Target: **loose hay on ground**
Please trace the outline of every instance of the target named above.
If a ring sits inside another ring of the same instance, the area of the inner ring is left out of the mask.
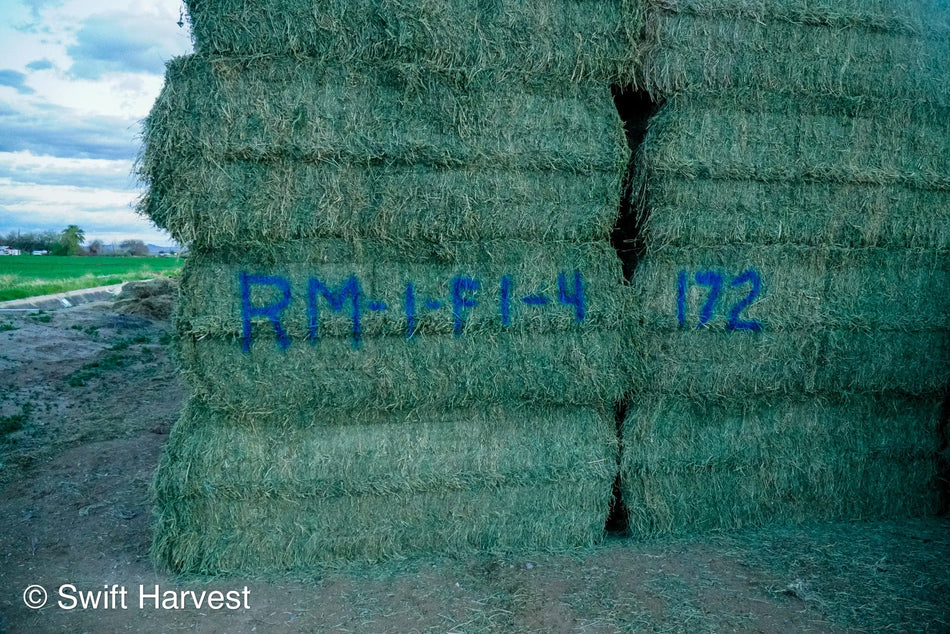
[[[919,400],[888,396],[859,395],[845,401],[787,399],[780,401],[687,399],[663,397],[644,399],[629,409],[623,432],[622,483],[632,533],[642,536],[832,519],[852,520],[929,514],[939,510],[936,455],[939,446],[940,398],[928,395]]]
[[[137,315],[156,320],[167,320],[171,318],[178,303],[179,287],[177,278],[160,277],[155,279],[136,282],[129,282],[125,284],[113,304],[113,310],[120,313]]]

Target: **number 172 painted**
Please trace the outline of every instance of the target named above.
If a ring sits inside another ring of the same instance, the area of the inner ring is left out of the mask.
[[[762,331],[763,325],[759,320],[742,320],[742,314],[757,298],[761,291],[761,277],[755,269],[750,268],[732,279],[729,283],[730,287],[735,288],[750,284],[749,294],[731,306],[727,315],[728,319],[726,326],[726,330],[746,330],[757,332]],[[709,288],[707,298],[700,311],[696,328],[702,328],[708,324],[715,314],[719,297],[725,285],[725,278],[722,273],[711,270],[703,270],[695,273],[692,280],[696,285]],[[690,281],[687,271],[681,269],[677,278],[677,313],[679,328],[685,328],[687,323],[687,292]]]

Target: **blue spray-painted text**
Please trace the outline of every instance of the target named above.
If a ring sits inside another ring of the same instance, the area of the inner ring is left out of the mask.
[[[415,283],[407,282],[396,306],[380,299],[366,297],[358,276],[354,274],[334,285],[318,277],[310,277],[307,282],[306,299],[309,341],[314,342],[319,338],[321,311],[327,309],[335,313],[347,313],[351,324],[351,334],[354,347],[359,348],[361,340],[362,318],[365,311],[380,313],[400,309],[406,321],[405,337],[410,338],[418,331],[421,307],[430,312],[450,309],[453,321],[453,335],[460,337],[472,313],[484,305],[497,309],[503,327],[513,326],[513,303],[518,302],[536,310],[569,307],[576,322],[584,322],[587,308],[584,281],[580,271],[557,274],[557,296],[548,296],[542,293],[531,293],[515,296],[515,279],[505,274],[497,283],[497,295],[489,294],[491,284],[474,277],[458,275],[449,280],[449,298],[420,297]],[[239,277],[242,329],[242,350],[249,353],[253,338],[252,320],[262,317],[273,327],[278,345],[282,350],[288,348],[292,342],[283,324],[283,314],[291,304],[293,297],[290,280],[280,276],[255,275],[241,272]],[[276,302],[256,304],[252,298],[254,288],[276,291]]]
[[[746,330],[757,332],[762,331],[763,323],[757,320],[745,320],[741,318],[742,313],[757,299],[761,291],[761,277],[756,270],[751,268],[730,280],[729,287],[736,288],[748,284],[752,287],[746,296],[732,305],[727,314],[726,330]],[[726,278],[723,273],[712,270],[703,270],[695,273],[693,280],[696,285],[708,288],[706,300],[700,308],[696,328],[703,328],[712,320],[715,314],[719,298],[723,291]],[[681,270],[677,277],[677,297],[676,308],[679,327],[684,328],[687,322],[687,290],[689,281],[687,271]]]

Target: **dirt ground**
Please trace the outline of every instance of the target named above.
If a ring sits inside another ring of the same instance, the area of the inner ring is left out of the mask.
[[[741,631],[745,632],[950,631],[950,520],[944,518],[767,529],[643,543],[613,535],[600,547],[567,555],[502,554],[460,559],[421,559],[371,567],[318,571],[308,578],[180,578],[155,569],[148,557],[151,518],[149,488],[158,457],[186,393],[167,350],[169,321],[116,313],[113,303],[103,302],[48,312],[0,312],[0,632],[516,632]],[[195,607],[186,589],[210,599],[209,591],[232,592],[230,605]],[[175,602],[156,607],[152,598],[156,585]],[[99,608],[82,608],[78,600],[99,591]],[[24,603],[42,598],[35,584],[47,592],[46,606],[33,610]]]

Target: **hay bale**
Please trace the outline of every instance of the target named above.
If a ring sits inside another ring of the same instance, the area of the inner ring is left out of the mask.
[[[650,182],[656,178],[706,179],[775,182],[826,182],[897,186],[947,191],[950,187],[950,131],[945,117],[939,120],[920,109],[895,107],[888,111],[855,109],[841,101],[792,99],[777,95],[742,100],[738,94],[699,99],[680,96],[670,98],[651,121],[641,152],[641,182]]]
[[[535,333],[622,328],[626,320],[622,271],[616,252],[606,243],[447,242],[436,245],[418,242],[399,245],[366,241],[325,240],[309,242],[286,242],[254,250],[228,249],[193,253],[182,274],[182,300],[178,316],[178,331],[192,336],[243,336],[246,318],[255,341],[273,342],[275,331],[271,317],[244,311],[279,304],[286,289],[292,297],[279,315],[282,328],[293,339],[305,340],[311,333],[311,313],[316,307],[318,323],[314,334],[322,338],[349,338],[358,326],[360,337],[450,335],[458,330],[467,337],[484,337],[503,332]],[[333,296],[355,279],[359,286],[359,298],[349,295],[335,308],[326,294],[310,293],[310,280],[318,280]],[[278,279],[270,283],[252,283],[243,274]],[[456,285],[463,278],[478,286],[459,293]]]
[[[394,497],[390,495],[325,498],[273,499],[252,496],[238,500],[204,497],[169,499],[159,512],[151,557],[160,565],[176,571],[202,574],[255,573],[281,574],[355,562],[371,562],[422,555],[464,555],[479,552],[525,552],[573,549],[592,546],[601,540],[612,493],[601,481],[537,486],[486,487],[474,490],[447,490]]]
[[[461,410],[378,412],[343,416],[337,410],[299,409],[291,421],[246,408],[233,416],[223,416],[195,398],[188,405],[165,450],[156,479],[157,523],[152,553],[157,562],[176,571],[200,573],[281,572],[356,561],[373,561],[425,554],[456,554],[490,550],[560,550],[593,545],[602,538],[616,472],[617,443],[613,413],[595,409],[531,407],[512,402]]]
[[[844,401],[784,400],[779,402],[666,398],[645,399],[630,407],[623,431],[622,485],[632,533],[640,537],[817,520],[854,520],[929,514],[939,510],[936,461],[940,440],[940,399],[931,394],[919,399],[867,395]]]
[[[928,103],[944,107],[950,105],[950,11],[945,4],[924,2],[867,4],[752,2],[729,1],[680,2],[662,0],[646,11],[641,84],[657,97],[682,91],[702,92],[732,90],[753,93],[784,91],[805,95],[872,97],[888,102],[897,101]]]
[[[687,178],[676,176],[664,176],[651,179],[646,185],[641,205],[650,212],[646,222],[647,242],[654,248],[664,245],[707,247],[725,244],[794,245],[853,248],[864,247],[950,250],[950,192],[868,184]]]
[[[618,400],[629,384],[627,348],[631,345],[627,332],[594,330],[533,334],[501,332],[477,336],[431,335],[407,339],[403,336],[363,338],[357,348],[351,338],[324,338],[312,343],[306,340],[291,340],[288,349],[282,350],[274,339],[254,341],[249,353],[243,353],[241,339],[184,336],[179,342],[181,368],[197,394],[217,408],[230,412],[270,412],[284,417],[302,409],[391,410],[415,407],[459,407],[481,402],[520,401],[553,405],[600,405]]]
[[[138,170],[149,185],[174,180],[188,157],[202,157],[216,161],[289,159],[306,163],[364,165],[392,164],[471,169],[560,170],[584,174],[604,172],[621,175],[626,167],[628,154],[622,125],[606,85],[596,87],[558,86],[546,91],[531,91],[520,85],[503,84],[466,91],[432,77],[415,87],[396,74],[367,69],[355,70],[290,58],[260,60],[206,59],[192,55],[169,62],[164,88],[145,123],[145,148]]]
[[[633,275],[631,301],[640,325],[659,332],[701,328],[707,332],[762,328],[773,332],[804,331],[818,334],[824,329],[888,332],[950,331],[950,314],[946,299],[950,289],[950,259],[946,250],[801,247],[780,244],[765,246],[754,245],[653,247],[652,243]]]
[[[169,174],[152,182],[138,209],[172,234],[179,242],[201,248],[240,247],[253,248],[258,243],[331,237],[399,242],[496,239],[501,236],[524,240],[585,240],[606,239],[612,229],[619,207],[621,171],[579,174],[554,170],[509,170],[486,167],[434,168],[429,166],[400,164],[368,165],[309,163],[291,160],[245,161],[223,161],[212,158],[182,157]]]
[[[623,4],[640,4],[625,0],[553,0],[529,3],[507,0],[485,4],[462,0],[436,1],[364,0],[352,3],[321,0],[269,0],[250,3],[237,0],[189,0],[187,4],[197,53],[248,56],[276,54],[313,57],[323,63],[343,61],[348,64],[376,67],[394,67],[420,74],[436,73],[457,77],[458,81],[558,83],[569,81],[609,81],[626,63],[630,49],[626,37],[639,31],[635,24],[623,25],[619,14]]]
[[[943,0],[916,0],[910,3],[902,0],[660,0],[645,0],[648,10],[662,11],[708,18],[732,18],[738,20],[750,20],[760,23],[784,23],[815,26],[826,26],[839,29],[856,28],[877,32],[902,33],[934,38],[942,36],[950,36],[950,26],[939,17],[948,10]]]
[[[885,331],[866,332],[834,329],[773,331],[765,329],[759,332],[744,330],[722,331],[689,328],[675,331],[656,331],[640,334],[637,338],[638,349],[632,372],[632,382],[640,391],[680,395],[692,398],[713,396],[746,397],[753,395],[826,394],[891,391],[895,393],[922,394],[943,390],[950,381],[950,333],[946,330],[913,332]]]
[[[518,403],[485,405],[459,410],[375,412],[358,415],[328,411],[304,410],[293,424],[248,412],[240,416],[222,416],[199,401],[191,401],[173,430],[162,459],[155,487],[160,501],[199,496],[220,499],[331,498],[343,496],[400,496],[418,493],[510,486],[543,486],[572,483],[597,482],[609,489],[616,475],[617,443],[614,414],[587,408],[527,407]]]

